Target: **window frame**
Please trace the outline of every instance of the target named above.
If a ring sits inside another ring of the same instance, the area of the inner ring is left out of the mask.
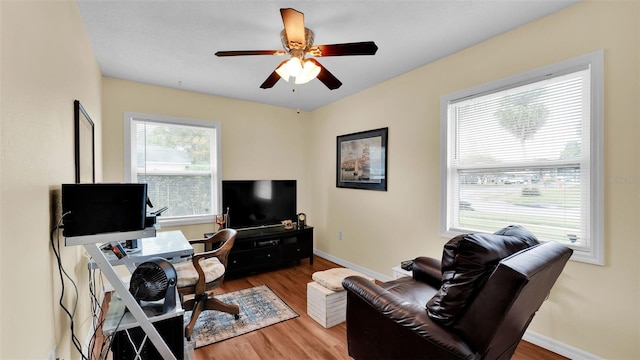
[[[193,119],[134,112],[125,112],[123,116],[124,128],[124,175],[125,181],[134,182],[133,176],[136,172],[136,160],[134,157],[136,153],[135,132],[135,121],[144,121],[162,124],[188,126],[205,128],[214,130],[215,135],[210,139],[216,142],[212,147],[216,153],[211,155],[215,164],[211,170],[212,183],[211,187],[215,194],[212,194],[212,214],[203,215],[181,216],[176,216],[172,217],[162,216],[158,217],[158,223],[162,226],[176,226],[209,223],[213,223],[216,214],[221,213],[222,203],[221,195],[222,193],[222,167],[221,144],[221,123],[217,121]]]
[[[449,181],[450,160],[449,147],[450,132],[449,121],[449,105],[467,99],[473,98],[524,85],[535,83],[549,78],[574,72],[581,69],[590,68],[590,114],[589,125],[590,157],[586,166],[590,167],[590,180],[588,185],[584,185],[583,190],[588,189],[590,196],[588,227],[589,240],[586,246],[574,247],[572,260],[604,266],[604,149],[604,53],[602,49],[597,51],[491,82],[443,95],[440,102],[440,151],[441,155],[440,164],[440,236],[450,238],[465,232],[449,229],[449,208],[459,204],[449,204],[451,197],[451,185]],[[581,219],[581,224],[586,220]]]

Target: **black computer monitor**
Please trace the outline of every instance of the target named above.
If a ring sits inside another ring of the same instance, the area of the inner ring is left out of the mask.
[[[62,184],[63,235],[67,237],[116,232],[144,230],[145,226],[146,214],[147,184],[126,183],[124,184]]]

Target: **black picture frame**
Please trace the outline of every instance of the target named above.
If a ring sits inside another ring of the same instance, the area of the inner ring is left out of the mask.
[[[76,183],[95,183],[95,144],[94,123],[82,105],[79,100],[74,100],[74,113],[75,123],[74,127],[75,137],[75,179]]]
[[[387,191],[387,162],[388,140],[388,128],[381,128],[372,130],[337,136],[336,159],[336,187],[343,188],[364,189],[368,190]]]

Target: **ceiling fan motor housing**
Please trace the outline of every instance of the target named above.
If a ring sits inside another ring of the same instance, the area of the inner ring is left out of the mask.
[[[314,34],[312,30],[305,28],[305,44],[300,44],[293,41],[290,43],[285,29],[282,30],[280,34],[282,44],[285,49],[289,51],[296,49],[300,49],[301,50],[306,51],[313,46],[314,40]]]

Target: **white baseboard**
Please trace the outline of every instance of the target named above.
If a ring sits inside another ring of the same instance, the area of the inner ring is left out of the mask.
[[[571,359],[590,360],[605,360],[603,358],[566,344],[560,342],[540,334],[530,331],[526,331],[522,339],[533,344],[553,352]]]
[[[602,358],[566,344],[560,342],[540,334],[530,331],[526,331],[522,339],[533,344],[553,352],[571,359],[590,360],[604,360]],[[393,278],[376,272],[345,260],[316,249],[314,249],[314,254],[340,265],[362,273],[383,282],[394,280]]]
[[[376,272],[345,260],[316,249],[313,250],[314,254],[337,264],[342,266],[359,272],[380,281],[384,282],[392,280],[392,277],[387,276]]]

